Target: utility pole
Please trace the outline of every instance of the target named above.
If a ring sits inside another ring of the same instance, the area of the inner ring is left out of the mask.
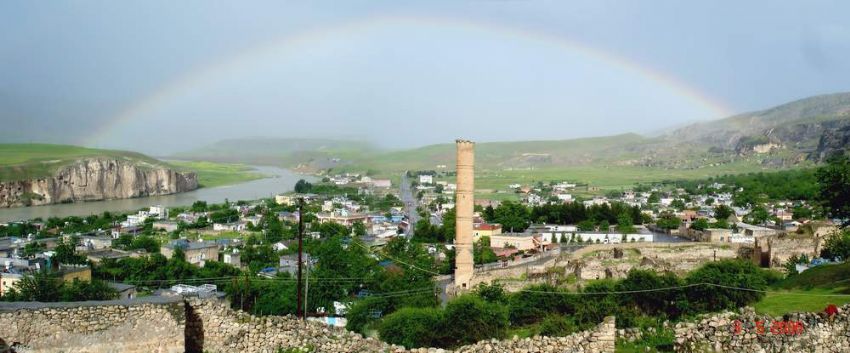
[[[304,320],[305,315],[306,313],[302,312],[302,289],[301,282],[302,284],[303,251],[303,213],[304,199],[299,197],[298,202],[299,206],[298,223],[298,262],[297,285],[297,316]]]
[[[306,317],[308,311],[309,289],[309,277],[311,261],[308,258],[308,263],[307,267],[305,284],[304,305],[304,316]]]

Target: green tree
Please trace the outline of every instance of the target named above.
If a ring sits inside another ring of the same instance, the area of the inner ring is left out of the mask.
[[[308,193],[312,191],[313,187],[313,185],[305,180],[301,179],[296,182],[296,183],[294,187],[294,191],[297,193]]]
[[[824,245],[821,251],[821,257],[829,259],[837,259],[839,258],[846,262],[850,255],[850,230],[845,229],[843,232],[836,232],[828,236]]]
[[[692,308],[701,312],[735,309],[746,306],[759,300],[765,296],[763,292],[773,279],[767,270],[762,270],[749,261],[733,260],[724,260],[716,262],[711,262],[687,275],[686,283],[692,287],[686,289],[689,304]],[[706,285],[705,283],[719,285],[719,286]],[[745,288],[750,290],[741,290],[736,288]]]
[[[722,205],[717,205],[714,209],[714,217],[718,220],[726,220],[735,212],[729,206],[721,204]]]
[[[636,233],[636,228],[634,227],[633,220],[630,214],[626,213],[621,213],[618,217],[618,223],[617,228],[619,233],[624,234],[629,234]]]
[[[495,209],[495,221],[500,224],[501,224],[504,230],[515,232],[522,232],[529,226],[530,220],[529,210],[522,204],[510,201],[505,201]]]
[[[358,221],[353,224],[353,228],[352,229],[355,236],[362,237],[368,235],[366,227],[363,223],[363,222]]]
[[[818,198],[826,213],[830,217],[843,220],[844,226],[850,225],[850,159],[843,154],[833,156],[828,159],[827,164],[819,168],[815,174],[818,181]]]
[[[754,224],[764,224],[770,219],[770,215],[766,208],[762,206],[754,206],[750,212],[747,216],[750,221]]]
[[[698,218],[691,224],[690,228],[696,230],[702,231],[708,228],[709,227],[707,219],[703,218]]]

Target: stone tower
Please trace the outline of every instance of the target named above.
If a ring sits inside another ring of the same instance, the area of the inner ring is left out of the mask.
[[[455,272],[455,289],[460,290],[468,289],[473,273],[473,226],[474,192],[474,142],[458,139],[456,143],[457,151],[457,184],[455,208],[456,212],[456,226],[455,245],[456,249]]]

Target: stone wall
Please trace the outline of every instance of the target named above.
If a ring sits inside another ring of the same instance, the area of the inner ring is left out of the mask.
[[[0,303],[0,351],[4,343],[14,346],[17,352],[77,352],[92,353],[115,352],[156,352],[165,353],[188,352],[221,353],[225,352],[276,353],[280,349],[300,348],[310,352],[391,352],[395,353],[432,352],[453,352],[449,350],[431,348],[407,349],[389,344],[338,328],[331,328],[319,323],[301,321],[289,316],[275,316],[257,317],[230,309],[227,302],[215,299],[149,297],[123,301],[56,303]],[[483,352],[592,352],[613,353],[616,333],[614,318],[608,317],[594,329],[563,337],[537,337],[521,339],[491,340],[457,348],[454,352],[474,353]]]
[[[83,302],[69,303],[0,303],[0,339],[8,345],[16,345],[16,352],[80,352],[84,353],[105,352],[146,352],[175,353],[184,351],[185,310],[183,301],[178,298],[153,297],[128,301]]]
[[[850,352],[850,304],[839,308],[839,313],[831,320],[822,313],[794,313],[782,318],[775,318],[756,314],[752,308],[742,308],[739,313],[728,312],[707,317],[698,322],[677,324],[675,329],[676,333],[675,350],[681,352],[761,352],[769,353],[790,352],[833,353]]]
[[[365,338],[358,334],[312,322],[303,322],[290,317],[273,316],[257,317],[230,309],[225,302],[210,300],[189,299],[187,309],[188,322],[186,342],[188,351],[216,353],[223,352],[274,352],[279,348],[306,348],[311,352],[392,352],[396,353],[417,352],[453,352],[448,350],[430,348],[410,349],[387,344],[372,338]],[[537,337],[533,338],[483,341],[475,344],[457,348],[455,352],[473,353],[480,352],[613,352],[616,332],[614,317],[609,317],[595,329],[581,332],[565,337]]]

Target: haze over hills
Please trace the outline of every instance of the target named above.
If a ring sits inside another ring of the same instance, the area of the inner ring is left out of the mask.
[[[761,111],[741,114],[714,121],[691,124],[654,137],[632,134],[564,140],[499,142],[479,142],[476,147],[476,162],[480,168],[503,170],[537,168],[568,168],[577,166],[598,165],[655,167],[667,169],[690,169],[734,163],[745,163],[766,168],[781,168],[807,164],[821,160],[830,153],[846,148],[845,136],[850,136],[850,93],[837,93],[806,98]],[[204,148],[175,155],[180,158],[277,165],[309,171],[313,171],[335,167],[345,170],[368,170],[395,171],[411,169],[432,169],[442,165],[452,166],[455,146],[451,143],[431,145],[405,150],[381,150],[366,142],[323,139],[247,138],[222,141]]]
[[[175,159],[202,160],[220,162],[283,166],[291,168],[305,168],[322,169],[334,167],[341,161],[349,161],[362,158],[366,155],[372,155],[378,151],[376,147],[370,143],[361,141],[305,138],[278,138],[260,137],[258,138],[248,138],[223,140],[197,149],[175,154],[171,157]]]

